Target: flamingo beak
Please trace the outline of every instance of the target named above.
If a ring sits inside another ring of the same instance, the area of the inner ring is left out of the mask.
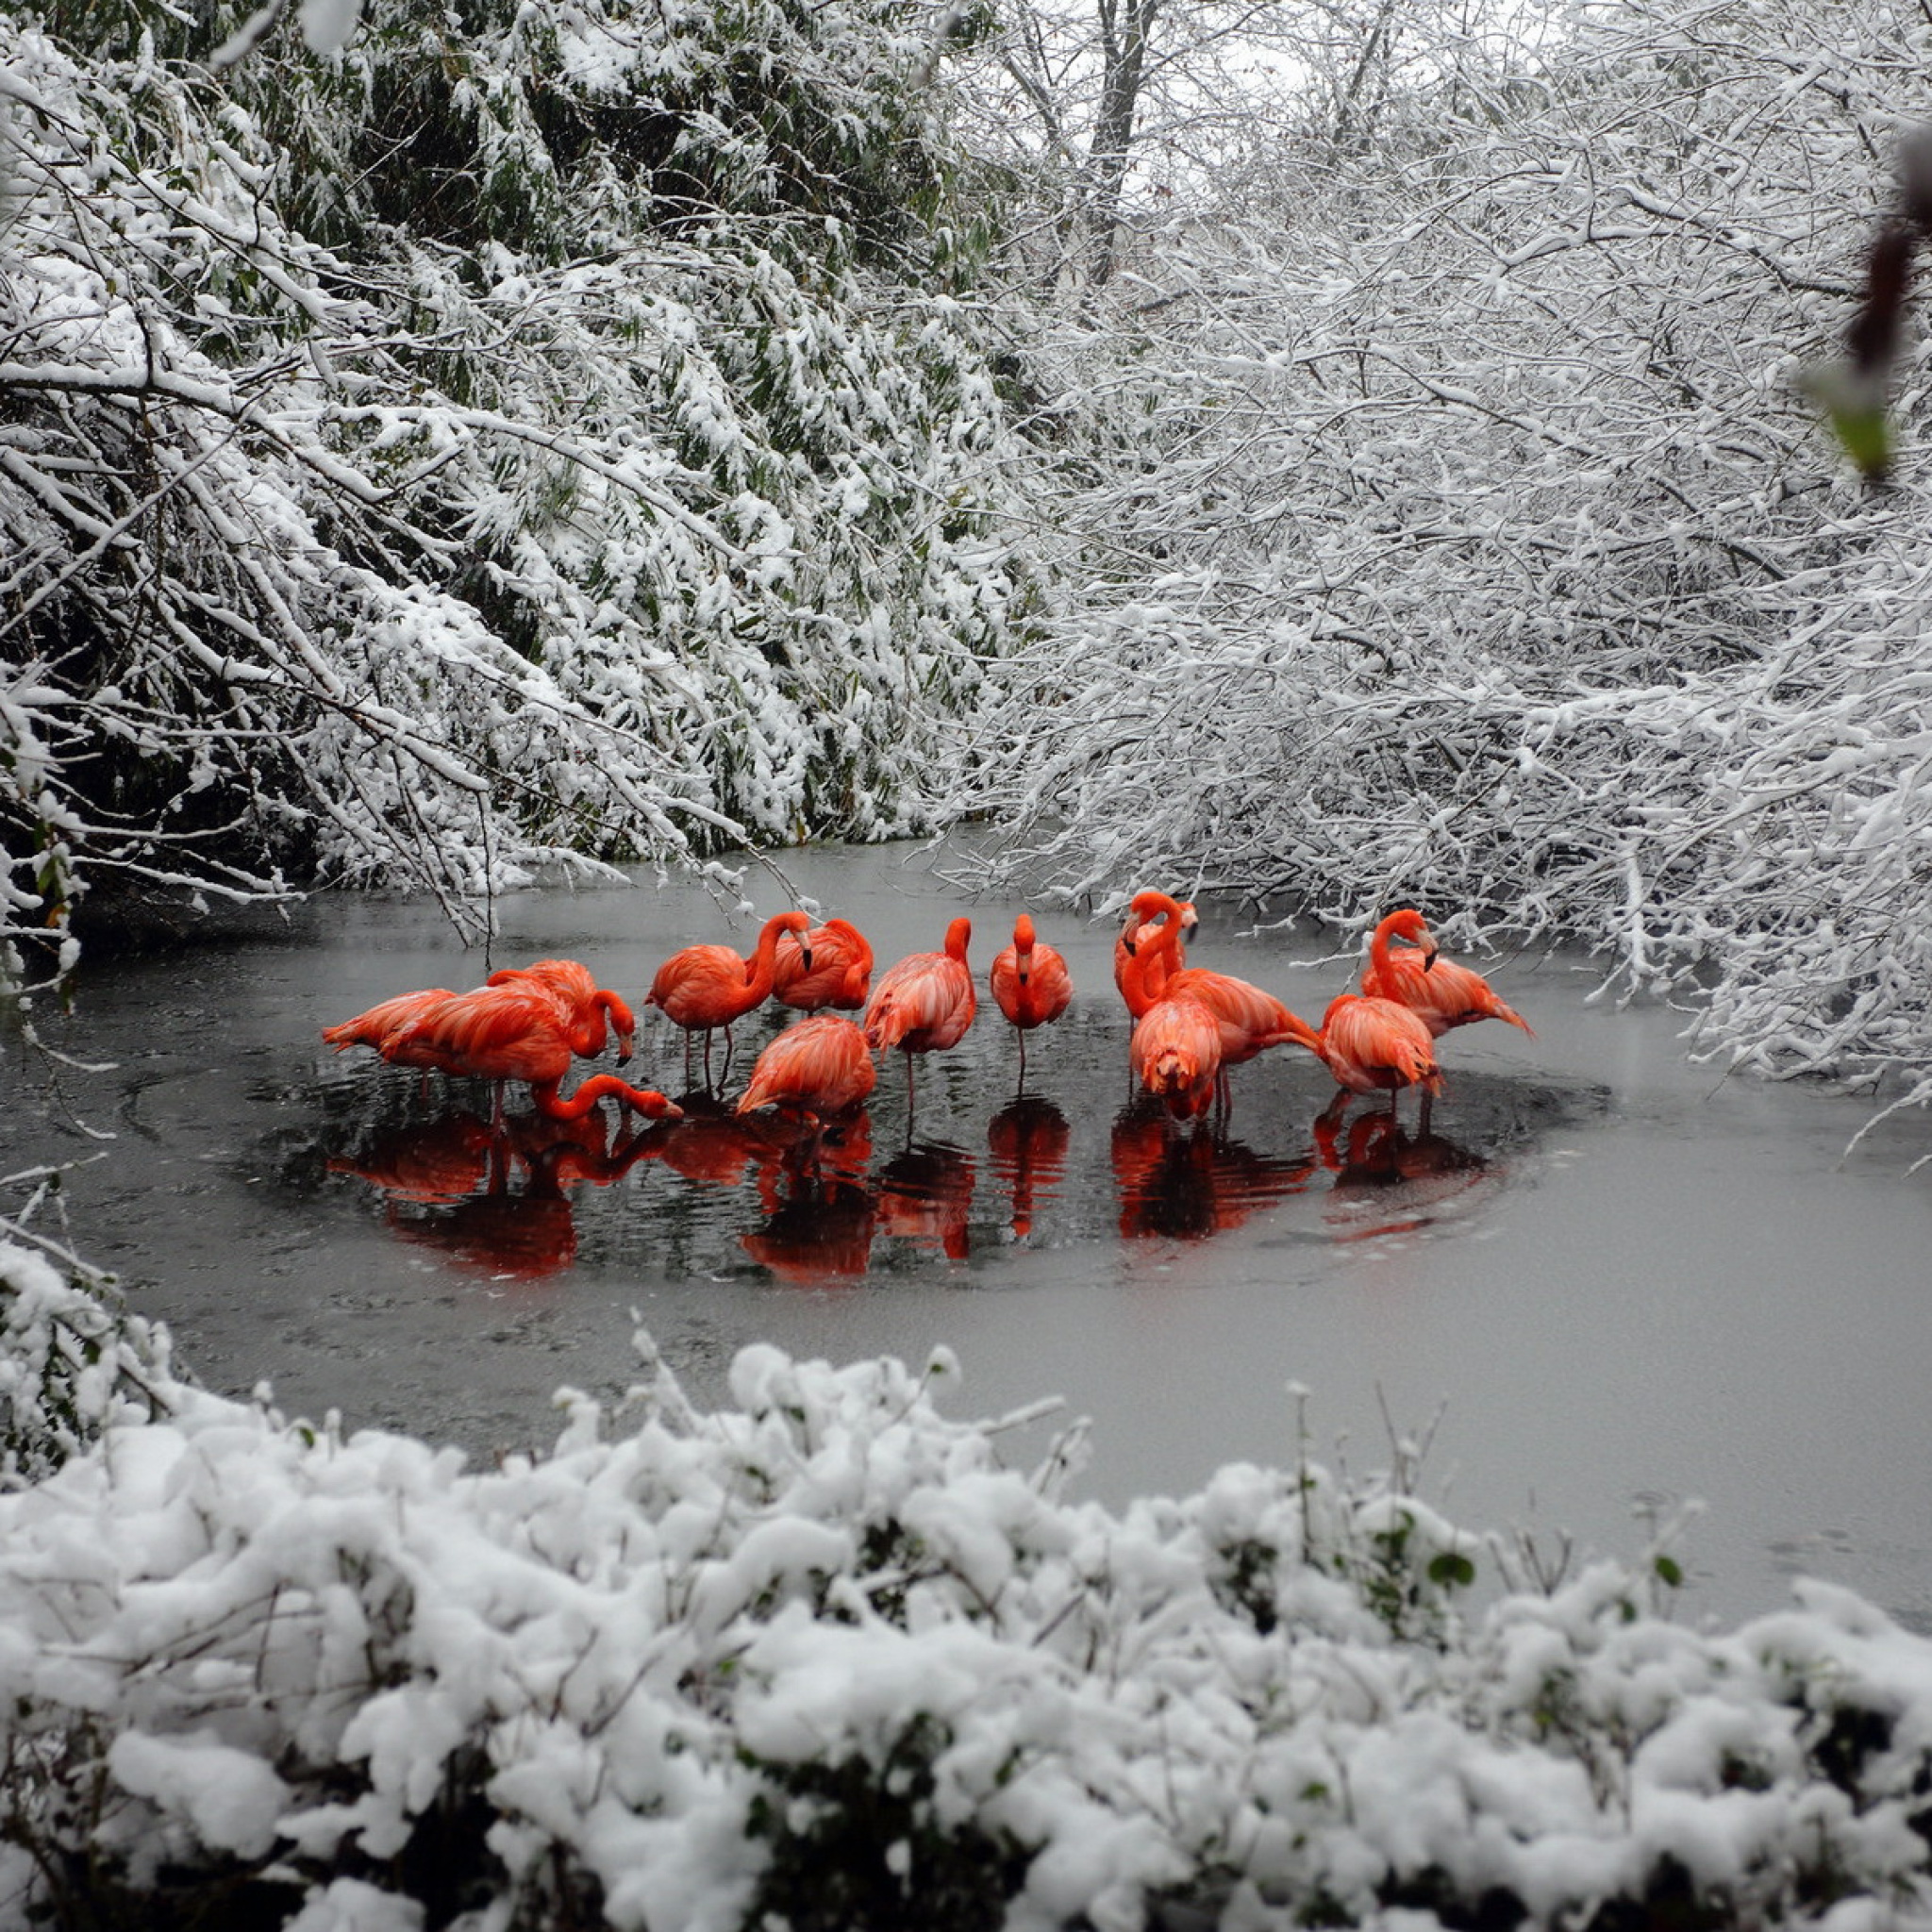
[[[616,1034],[618,1064],[625,1064],[632,1056],[635,1045],[634,1033],[627,1029],[619,1029]]]
[[[1423,970],[1426,973],[1432,968],[1439,955],[1438,950],[1431,942],[1424,951],[1423,963]]]
[[[799,949],[804,969],[808,973],[812,967],[812,956],[810,948],[801,941]]]

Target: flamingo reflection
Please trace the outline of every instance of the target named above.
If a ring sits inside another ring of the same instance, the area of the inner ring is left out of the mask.
[[[1117,1115],[1111,1134],[1111,1155],[1120,1206],[1120,1232],[1124,1238],[1197,1239],[1241,1225],[1258,1210],[1306,1188],[1318,1169],[1313,1153],[1291,1158],[1263,1155],[1202,1124],[1188,1132],[1176,1131],[1163,1110],[1141,1099]]]
[[[601,1112],[563,1122],[535,1114],[508,1117],[498,1132],[473,1112],[458,1112],[388,1131],[361,1157],[332,1156],[329,1171],[355,1174],[381,1190],[387,1222],[400,1239],[435,1248],[467,1269],[496,1278],[531,1281],[558,1274],[574,1263],[578,1243],[568,1188],[585,1181],[607,1186],[649,1154],[649,1129],[610,1134]],[[513,1169],[522,1166],[524,1186],[511,1186]]]
[[[326,1163],[329,1174],[352,1174],[380,1189],[391,1200],[448,1204],[465,1197],[486,1184],[494,1149],[500,1162],[508,1157],[508,1141],[493,1133],[489,1124],[472,1111],[460,1110],[434,1119],[411,1123],[378,1135],[362,1156],[330,1155]]]
[[[1065,1169],[1071,1135],[1069,1124],[1058,1107],[1045,1096],[1023,1094],[1008,1102],[990,1122],[987,1138],[994,1174],[1005,1187],[1012,1204],[1011,1230],[1016,1240],[1024,1240],[1030,1235],[1037,1198],[1050,1198],[1057,1192]]]
[[[786,1141],[774,1124],[757,1117],[736,1117],[727,1105],[697,1089],[679,1097],[685,1117],[681,1121],[658,1124],[650,1130],[653,1157],[688,1180],[717,1186],[739,1186],[750,1168],[762,1191],[769,1188]]]
[[[810,1287],[830,1280],[861,1277],[867,1273],[877,1215],[874,1202],[865,1188],[854,1179],[820,1171],[791,1174],[782,1199],[758,1228],[739,1238],[745,1252],[785,1283]]]
[[[879,1232],[910,1240],[915,1245],[937,1247],[952,1259],[964,1259],[969,1252],[969,1222],[975,1179],[974,1163],[962,1150],[941,1143],[925,1143],[906,1148],[878,1172],[874,1192]]]
[[[1407,1133],[1389,1112],[1376,1111],[1344,1124],[1341,1110],[1330,1108],[1315,1123],[1315,1142],[1322,1164],[1334,1172],[1327,1219],[1349,1224],[1339,1239],[1358,1240],[1383,1234],[1408,1232],[1428,1224],[1448,1202],[1499,1176],[1501,1171],[1471,1150],[1434,1132]]]

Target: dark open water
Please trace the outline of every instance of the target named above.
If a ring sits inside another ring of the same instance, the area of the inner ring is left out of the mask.
[[[240,1393],[267,1379],[285,1411],[400,1427],[487,1455],[550,1442],[560,1383],[616,1398],[631,1378],[633,1309],[700,1399],[719,1400],[731,1354],[754,1338],[835,1360],[952,1346],[965,1370],[954,1412],[994,1416],[1052,1394],[1094,1424],[1089,1493],[1186,1492],[1224,1460],[1291,1461],[1301,1384],[1312,1454],[1363,1472],[1390,1464],[1389,1425],[1430,1444],[1422,1492],[1469,1529],[1527,1524],[1547,1548],[1565,1530],[1591,1549],[1634,1555],[1647,1519],[1698,1497],[1708,1507],[1678,1552],[1693,1578],[1687,1610],[1733,1618],[1775,1606],[1798,1571],[1848,1582],[1919,1628],[1932,1629],[1932,1174],[1906,1175],[1932,1124],[1902,1118],[1841,1165],[1865,1102],[1717,1076],[1682,1060],[1679,1014],[1591,1003],[1596,974],[1578,961],[1522,959],[1491,973],[1540,1037],[1488,1024],[1441,1042],[1451,1082],[1428,1141],[1383,1136],[1315,1133],[1333,1087],[1308,1055],[1278,1053],[1239,1069],[1228,1134],[1175,1138],[1128,1106],[1125,1017],[1109,977],[1113,925],[1043,911],[1042,935],[1070,955],[1079,994],[1060,1026],[1034,1037],[1026,1095],[1016,1101],[1013,1037],[989,1001],[961,1048],[921,1068],[919,1116],[908,1133],[900,1064],[885,1066],[868,1122],[806,1174],[774,1134],[711,1118],[635,1133],[513,1124],[510,1157],[491,1152],[487,1093],[327,1052],[317,1030],[396,991],[484,977],[429,905],[356,896],[251,921],[231,944],[90,969],[71,1022],[40,1017],[55,1043],[114,1070],[88,1076],[0,1045],[0,1173],[106,1152],[65,1181],[75,1241],[175,1333],[180,1358],[208,1385]],[[637,1003],[666,955],[698,938],[752,941],[700,889],[533,891],[506,900],[489,966],[568,953]],[[800,890],[868,931],[881,962],[939,945],[957,902],[919,852],[795,853],[785,863]],[[1258,980],[1313,1021],[1351,969],[1312,934],[1248,936],[1210,909],[1192,959]],[[654,1015],[626,1076],[679,1092],[684,1047]],[[1014,904],[975,904],[977,974],[1009,936]],[[775,1020],[742,1026],[732,1093]],[[1033,1461],[1059,1423],[1015,1431],[1014,1459]],[[760,917],[785,904],[777,883],[754,871]]]

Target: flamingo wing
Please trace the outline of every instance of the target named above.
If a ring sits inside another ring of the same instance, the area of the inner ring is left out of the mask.
[[[645,1002],[658,1007],[674,1024],[692,1031],[726,1024],[748,1008],[743,1001],[748,962],[725,945],[702,943],[682,949],[659,965]]]
[[[976,996],[969,969],[944,953],[910,955],[887,971],[874,989],[865,1016],[864,1038],[875,1051],[904,1044],[916,1050],[942,1050],[956,1044],[967,1030],[976,1011]]]
[[[841,1016],[821,1013],[786,1029],[760,1053],[748,1086],[735,1111],[742,1114],[769,1105],[791,1105],[823,1115],[843,1111],[864,1100],[875,1088],[876,1070],[860,1027]]]
[[[1535,1033],[1526,1021],[1497,995],[1481,973],[1439,958],[1427,972],[1422,970],[1419,960],[1412,969],[1397,968],[1398,997],[1420,1015],[1435,1034],[1485,1019],[1496,1019],[1516,1025],[1533,1038]]]
[[[1430,1031],[1421,1017],[1398,1003],[1378,997],[1343,994],[1330,1004],[1320,1036],[1322,1055],[1339,1083],[1357,1092],[1395,1090],[1414,1084],[1432,1094],[1440,1090],[1441,1076]]]
[[[1241,1063],[1274,1044],[1298,1043],[1319,1052],[1319,1036],[1274,996],[1249,982],[1208,969],[1189,968],[1174,974],[1167,983],[1163,999],[1185,994],[1206,1006],[1220,1024],[1223,1056],[1230,1063]]]
[[[1185,993],[1174,993],[1158,1000],[1137,1024],[1130,1042],[1130,1059],[1135,1075],[1144,1090],[1159,1098],[1171,1113],[1182,1118],[1195,1118],[1209,1108],[1222,1061],[1222,1030],[1218,1018],[1202,1001]]]
[[[430,989],[396,995],[346,1021],[322,1029],[321,1038],[339,1052],[358,1044],[371,1046],[389,1058],[388,1043],[433,1006],[456,996],[449,989]]]
[[[558,1082],[568,1070],[573,1054],[554,997],[538,985],[512,983],[455,995],[429,1008],[410,1024],[397,1041],[401,1050],[419,1048],[433,1054],[447,1071],[497,1079],[514,1078],[540,1084]]]

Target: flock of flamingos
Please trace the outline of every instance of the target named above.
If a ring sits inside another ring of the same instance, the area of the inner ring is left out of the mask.
[[[866,1274],[874,1234],[901,1234],[964,1258],[974,1191],[972,1164],[958,1148],[912,1143],[915,1057],[957,1046],[975,1019],[979,997],[967,959],[970,922],[954,919],[941,950],[904,958],[874,979],[872,947],[849,922],[787,911],[767,922],[748,957],[718,943],[685,947],[660,966],[644,1001],[685,1033],[687,1090],[679,1102],[601,1072],[562,1092],[575,1061],[601,1055],[614,1032],[621,1059],[635,1047],[634,1009],[577,961],[555,959],[500,972],[470,992],[433,988],[391,999],[322,1033],[337,1050],[366,1044],[391,1063],[492,1082],[491,1120],[460,1111],[384,1137],[374,1149],[328,1163],[380,1186],[398,1234],[445,1246],[495,1277],[539,1278],[570,1265],[577,1242],[568,1189],[581,1181],[608,1186],[640,1158],[659,1158],[689,1179],[735,1184],[752,1165],[766,1218],[741,1244],[778,1279],[811,1282]],[[1393,1178],[1469,1185],[1483,1164],[1428,1131],[1427,1108],[1441,1080],[1433,1042],[1451,1027],[1491,1017],[1532,1031],[1477,974],[1441,958],[1421,915],[1404,908],[1377,926],[1359,991],[1337,997],[1314,1029],[1258,986],[1185,963],[1184,947],[1198,923],[1191,904],[1152,891],[1139,894],[1114,949],[1114,981],[1133,1021],[1130,1069],[1142,1101],[1114,1123],[1112,1150],[1123,1235],[1196,1235],[1239,1223],[1255,1206],[1307,1185],[1317,1164],[1373,1187]],[[1026,1035],[1066,1013],[1073,991],[1066,962],[1022,913],[985,983],[1019,1039],[1020,1087],[988,1128],[995,1167],[1010,1185],[1014,1239],[1029,1237],[1035,1199],[1057,1189],[1069,1125],[1053,1102],[1025,1092]],[[1278,1044],[1315,1052],[1338,1083],[1307,1155],[1283,1160],[1255,1154],[1223,1133],[1176,1133],[1175,1123],[1227,1115],[1227,1069]],[[866,1102],[878,1081],[875,1054],[905,1053],[908,1117],[905,1150],[873,1172]],[[731,1026],[771,1001],[800,1014],[763,1047],[736,1102],[719,1095],[730,1074]],[[1414,1138],[1398,1128],[1394,1104],[1406,1087],[1419,1089],[1423,1113]],[[1349,1096],[1383,1091],[1391,1106],[1365,1114],[1341,1136]],[[505,1122],[505,1085],[528,1084],[535,1113]],[[605,1098],[640,1124],[607,1146]],[[529,1172],[522,1193],[508,1187],[512,1158]],[[724,1058],[714,1084],[712,1034],[723,1032]],[[703,1087],[692,1084],[691,1057],[703,1047]]]
[[[1176,1121],[1231,1108],[1228,1069],[1279,1044],[1311,1050],[1336,1078],[1338,1107],[1351,1094],[1389,1093],[1391,1115],[1404,1088],[1420,1090],[1423,1126],[1441,1080],[1434,1041],[1454,1026],[1492,1018],[1533,1031],[1476,972],[1442,958],[1420,912],[1393,911],[1376,927],[1359,989],[1332,1000],[1317,1031],[1263,989],[1229,974],[1185,965],[1184,941],[1197,923],[1192,906],[1158,891],[1138,892],[1115,949],[1114,980],[1134,1021],[1129,1059],[1135,1080]],[[979,1002],[967,957],[971,922],[954,918],[942,950],[906,956],[873,981],[873,949],[851,923],[834,918],[816,927],[797,909],[768,919],[749,957],[722,944],[692,944],[662,962],[644,998],[692,1041],[702,1039],[708,1093],[712,1034],[723,1031],[728,1073],[732,1025],[772,998],[803,1013],[760,1052],[735,1111],[771,1108],[823,1124],[853,1116],[876,1086],[875,1055],[897,1049],[906,1055],[908,1111],[914,1103],[914,1056],[955,1047],[974,1022]],[[575,1058],[598,1056],[614,1030],[622,1061],[634,1049],[634,1012],[575,960],[546,960],[492,974],[485,985],[461,993],[437,988],[402,994],[322,1032],[337,1050],[366,1044],[391,1063],[492,1081],[499,1126],[507,1081],[528,1083],[537,1111],[554,1120],[576,1121],[608,1097],[648,1119],[680,1118],[677,1103],[607,1073],[590,1075],[567,1097],[559,1091]],[[1025,912],[987,974],[992,999],[1018,1032],[1024,1086],[1026,1034],[1059,1019],[1073,997],[1065,958],[1039,939]]]

